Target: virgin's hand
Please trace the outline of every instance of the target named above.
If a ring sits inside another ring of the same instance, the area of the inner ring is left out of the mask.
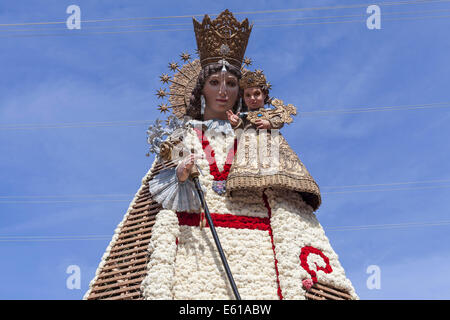
[[[177,177],[179,182],[183,182],[187,180],[195,163],[195,160],[201,158],[201,156],[193,154],[191,154],[188,156],[178,164],[176,171]]]

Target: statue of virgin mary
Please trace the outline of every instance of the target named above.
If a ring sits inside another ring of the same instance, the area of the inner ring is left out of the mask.
[[[320,202],[320,190],[297,156],[298,168],[305,168],[300,176],[308,187],[302,189],[301,184],[283,183],[272,185],[245,184],[245,177],[240,180],[238,192],[227,192],[227,181],[238,145],[242,142],[229,123],[226,113],[229,109],[236,113],[241,107],[239,84],[243,68],[244,56],[252,28],[247,19],[240,22],[226,9],[212,21],[206,14],[201,23],[193,19],[199,58],[191,62],[188,54],[181,55],[185,63],[182,67],[172,62],[169,67],[177,73],[171,78],[163,74],[162,82],[171,82],[169,98],[173,115],[169,122],[171,128],[165,141],[158,143],[159,153],[153,164],[167,168],[149,177],[149,189],[152,196],[164,208],[157,213],[149,246],[150,258],[141,290],[145,299],[233,299],[234,296],[208,226],[203,221],[203,210],[191,177],[192,170],[197,168],[204,196],[231,271],[242,299],[303,299],[314,298],[316,290],[322,290],[326,295],[349,299],[358,298],[315,214]],[[289,147],[284,139],[273,141],[283,141],[283,148]],[[163,110],[168,109],[168,105],[160,105]],[[159,90],[161,96],[167,93],[163,90]]]

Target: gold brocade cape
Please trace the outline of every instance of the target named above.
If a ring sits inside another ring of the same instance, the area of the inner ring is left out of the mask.
[[[321,203],[321,197],[319,187],[310,174],[297,155],[290,147],[285,139],[278,130],[263,130],[255,129],[251,124],[247,124],[244,130],[241,129],[236,131],[238,141],[237,150],[227,179],[226,190],[229,195],[241,190],[273,188],[287,189],[297,191],[304,201],[308,204],[316,211]]]

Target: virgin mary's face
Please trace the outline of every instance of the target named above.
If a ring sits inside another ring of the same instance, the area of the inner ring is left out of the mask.
[[[211,75],[206,79],[203,90],[202,92],[205,98],[206,105],[204,117],[205,120],[214,119],[227,119],[226,112],[227,110],[231,110],[235,104],[238,96],[239,91],[238,80],[236,76],[228,72],[223,73],[219,71]]]

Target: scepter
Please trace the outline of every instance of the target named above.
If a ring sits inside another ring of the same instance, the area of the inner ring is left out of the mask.
[[[203,191],[200,184],[199,178],[199,172],[195,164],[194,165],[190,175],[193,180],[198,195],[202,206],[204,210],[207,221],[210,227],[211,231],[213,237],[217,248],[220,255],[221,260],[226,272],[229,281],[237,301],[238,300],[241,300],[238,290],[235,283],[230,269],[227,260],[225,256],[213,222],[205,199]],[[202,221],[199,222],[202,223]]]

